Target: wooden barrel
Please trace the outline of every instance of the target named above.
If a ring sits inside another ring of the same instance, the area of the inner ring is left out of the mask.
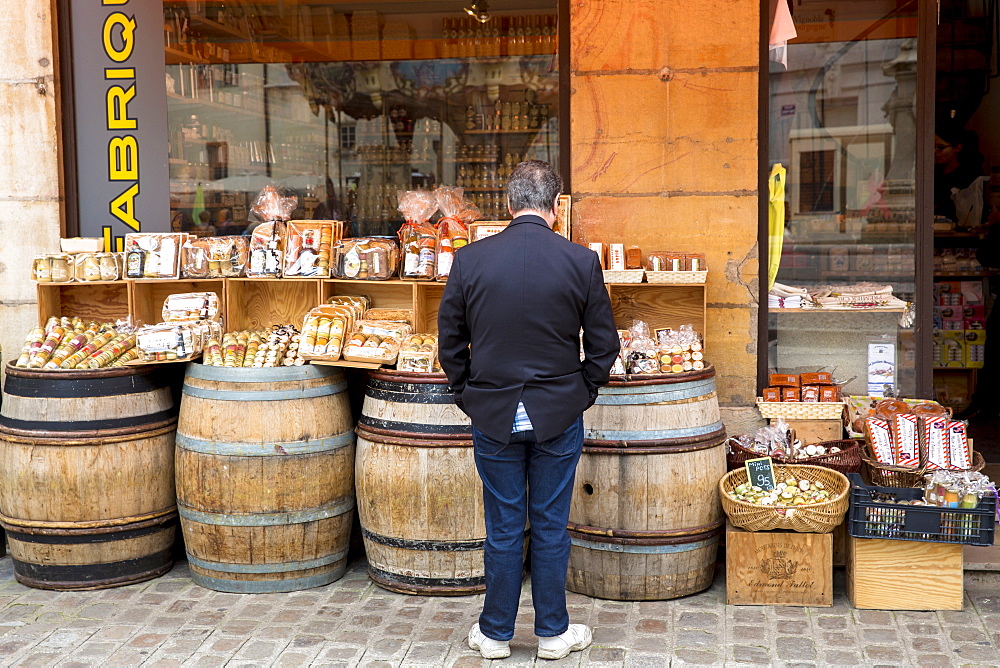
[[[121,367],[91,370],[44,370],[19,368],[8,362],[4,390],[4,400],[0,409],[0,428],[4,433],[32,437],[48,434],[83,438],[104,437],[119,434],[130,434],[174,424],[177,416],[177,409],[170,390],[177,372],[160,366]]]
[[[567,589],[594,597],[618,600],[663,600],[699,592],[710,586],[714,577],[717,547],[725,522],[716,485],[726,470],[724,446],[725,432],[721,422],[714,385],[714,369],[699,372],[650,376],[635,380],[616,379],[602,390],[596,404],[584,414],[586,439],[576,477],[569,522],[571,550],[567,581]]]
[[[205,587],[226,592],[251,593],[292,591],[329,584],[345,573],[354,506],[354,433],[344,375],[339,369],[316,365],[270,368],[228,368],[189,363],[183,389],[177,439],[176,460],[178,509],[193,581]]]
[[[432,595],[457,595],[479,593],[485,590],[483,551],[485,536],[482,484],[475,467],[469,419],[456,406],[444,374],[422,374],[381,370],[371,372],[359,423],[356,467],[358,508],[371,579],[384,588],[402,593]]]
[[[30,586],[58,590],[98,589],[149,580],[170,570],[177,522],[174,487],[173,454],[176,417],[166,373],[155,367],[130,367],[89,371],[46,371],[19,369],[8,364],[0,426],[0,525],[6,530],[17,581]]]

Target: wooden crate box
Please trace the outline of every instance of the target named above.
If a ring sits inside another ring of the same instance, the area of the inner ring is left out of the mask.
[[[727,523],[726,546],[726,565],[727,603],[731,605],[773,605],[829,607],[833,601],[832,557],[833,539],[832,534],[801,533],[790,531],[749,532]]]
[[[878,539],[861,539],[848,536],[847,591],[853,607],[864,609],[901,610],[961,610],[963,606],[963,545],[942,543]]]

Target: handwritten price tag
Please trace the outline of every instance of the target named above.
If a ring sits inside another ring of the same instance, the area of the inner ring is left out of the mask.
[[[759,487],[765,491],[769,491],[775,488],[776,484],[773,462],[769,456],[763,458],[751,459],[745,460],[745,466],[747,473],[749,484]]]

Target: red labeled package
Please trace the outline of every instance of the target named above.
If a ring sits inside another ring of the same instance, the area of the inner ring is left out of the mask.
[[[784,402],[796,402],[800,401],[800,393],[798,387],[781,387],[781,400]]]
[[[781,388],[775,387],[767,387],[763,389],[763,400],[766,402],[781,402]]]
[[[836,402],[840,400],[840,392],[838,386],[820,386],[820,402]]]
[[[893,465],[895,461],[893,449],[891,430],[888,421],[874,417],[866,417],[864,426],[867,441],[871,451],[874,455],[877,461],[884,464]]]
[[[927,469],[945,469],[950,467],[948,421],[946,417],[932,416],[920,417],[920,436],[927,462]]]
[[[810,372],[800,374],[800,381],[802,385],[829,385],[833,384],[832,374],[829,372]]]
[[[801,402],[820,402],[820,387],[815,385],[809,385],[801,387]]]
[[[963,421],[953,420],[947,421],[949,463],[948,468],[959,470],[969,470],[972,466],[972,453],[967,434],[967,423]]]
[[[792,374],[769,374],[769,386],[790,387],[798,387],[800,384],[798,375]]]
[[[917,467],[920,463],[920,455],[918,429],[918,419],[916,415],[910,414],[894,415],[892,426],[893,441],[895,460],[895,464],[900,466]]]

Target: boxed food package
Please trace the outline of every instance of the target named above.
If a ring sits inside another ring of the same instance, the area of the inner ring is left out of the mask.
[[[303,277],[316,278],[325,278],[330,276],[331,260],[331,248],[342,236],[343,225],[342,221],[314,221],[289,221],[286,225],[283,276],[287,278]]]
[[[215,321],[199,320],[197,321],[161,323],[141,327],[136,334],[137,347],[141,354],[141,359],[148,361],[178,361],[191,359],[201,354],[210,339],[222,337],[221,323]]]
[[[60,250],[64,253],[74,254],[81,253],[97,253],[105,251],[104,239],[99,237],[74,237],[70,238],[60,238]]]
[[[346,333],[352,330],[355,319],[360,317],[363,310],[356,302],[343,301],[339,303],[320,306],[310,310],[304,318],[299,350],[302,357],[308,359],[318,359],[337,360],[341,355]]]
[[[184,233],[136,233],[126,235],[124,243],[125,261],[125,277],[132,279],[151,278],[156,279],[179,278],[182,248],[191,235]]]
[[[763,400],[766,402],[781,402],[781,387],[767,387],[763,389]]]
[[[433,193],[443,217],[438,222],[438,240],[436,250],[437,259],[436,276],[437,280],[446,280],[450,273],[455,251],[469,243],[469,232],[468,225],[482,216],[479,209],[464,197],[462,188],[442,186],[435,189]]]
[[[429,334],[414,334],[405,338],[399,351],[396,366],[397,370],[414,372],[429,373],[433,372],[437,351],[437,337]]]
[[[402,257],[401,279],[432,280],[436,272],[436,259],[437,231],[428,221],[437,209],[437,201],[432,193],[425,191],[399,191],[398,196],[398,207],[406,220],[398,232]]]
[[[251,234],[249,244],[249,260],[246,270],[247,277],[281,277],[284,242],[284,222],[275,221],[259,224]]]
[[[181,293],[169,295],[164,301],[161,314],[164,322],[181,322],[199,320],[220,320],[220,302],[217,294],[213,292],[194,292],[192,293]]]
[[[784,402],[796,402],[800,401],[800,387],[781,387],[781,400]]]
[[[182,265],[182,275],[186,278],[213,278],[238,277],[244,275],[249,257],[249,245],[248,238],[244,236],[189,238],[183,246]]]
[[[800,381],[799,376],[795,374],[769,374],[769,386],[786,387],[799,387]]]
[[[385,280],[393,277],[396,273],[399,262],[399,241],[394,237],[361,237],[341,239],[334,244],[331,271],[333,277],[342,279],[373,280]]]

